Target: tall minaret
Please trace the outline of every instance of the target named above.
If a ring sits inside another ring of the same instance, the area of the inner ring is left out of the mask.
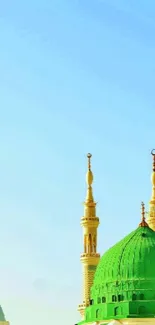
[[[100,258],[100,254],[97,253],[97,230],[99,223],[99,219],[96,215],[96,204],[94,201],[92,188],[93,178],[93,174],[91,170],[91,156],[90,152],[87,156],[88,160],[88,170],[86,176],[87,188],[87,192],[86,199],[84,203],[84,215],[81,219],[81,225],[83,228],[83,252],[80,259],[83,267],[83,303],[78,306],[78,310],[83,318],[84,312],[86,307],[90,305],[90,289],[93,283],[94,274]]]
[[[149,203],[150,207],[149,209],[147,222],[148,222],[149,227],[153,229],[155,232],[155,149],[153,149],[151,153],[153,158],[153,165],[151,178],[152,184],[152,194],[151,199]]]

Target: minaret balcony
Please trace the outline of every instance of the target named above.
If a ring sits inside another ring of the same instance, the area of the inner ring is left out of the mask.
[[[80,257],[80,261],[83,263],[91,263],[95,265],[96,265],[96,262],[97,264],[100,258],[100,254],[99,253],[95,253],[91,252],[93,253],[82,253]]]
[[[90,227],[90,225],[98,227],[99,223],[99,218],[95,216],[96,217],[85,217],[85,216],[81,218],[81,220],[80,224],[83,226],[89,225]]]

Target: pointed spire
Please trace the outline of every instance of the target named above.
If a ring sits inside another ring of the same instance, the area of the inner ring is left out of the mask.
[[[94,202],[93,194],[92,189],[93,178],[93,174],[91,170],[91,159],[92,155],[89,153],[87,154],[88,162],[88,170],[86,176],[86,182],[88,186],[87,189],[86,202]]]
[[[91,160],[92,154],[88,153],[87,155],[88,161],[88,170],[91,170]]]
[[[148,225],[145,219],[145,206],[143,202],[141,202],[141,224],[140,222],[139,227],[148,227]]]

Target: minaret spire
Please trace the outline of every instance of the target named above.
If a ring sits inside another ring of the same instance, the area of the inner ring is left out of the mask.
[[[148,225],[145,219],[145,206],[143,202],[141,202],[141,221],[139,225],[139,227],[148,227]]]
[[[93,174],[91,170],[91,159],[92,155],[89,153],[87,154],[88,162],[88,170],[86,175],[87,191],[86,202],[94,202],[93,194],[92,189],[93,178]]]
[[[153,229],[155,232],[155,149],[154,149],[151,151],[152,159],[153,157],[152,168],[151,180],[152,184],[152,192],[151,199],[149,203],[150,206],[148,215],[148,219],[147,219],[149,227]]]
[[[96,202],[94,202],[92,186],[93,180],[93,174],[91,168],[91,159],[92,155],[89,153],[87,154],[88,162],[88,169],[86,175],[87,191],[86,195],[86,199],[84,203],[84,215],[81,219],[81,225],[83,228],[83,252],[80,259],[83,266],[83,303],[78,306],[78,309],[82,317],[84,316],[84,311],[86,307],[90,305],[90,290],[93,283],[94,274],[100,258],[100,254],[97,253],[97,230],[99,223],[99,219],[96,215]]]
[[[88,169],[90,172],[91,168],[91,160],[92,154],[88,153],[87,155],[88,161]]]

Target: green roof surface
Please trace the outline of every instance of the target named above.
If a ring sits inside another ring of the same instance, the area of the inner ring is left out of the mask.
[[[135,318],[142,317],[155,317],[155,232],[148,227],[139,227],[107,251],[102,257],[96,271],[93,285],[91,289],[91,305],[86,309],[85,320],[87,322],[109,319],[118,319],[131,317]]]
[[[144,278],[155,278],[155,232],[148,227],[139,227],[128,235],[123,239],[107,251],[102,257],[96,271],[94,280],[94,284],[92,290],[92,296],[96,291],[95,289],[96,285],[102,285],[103,283],[115,280],[124,280]]]

